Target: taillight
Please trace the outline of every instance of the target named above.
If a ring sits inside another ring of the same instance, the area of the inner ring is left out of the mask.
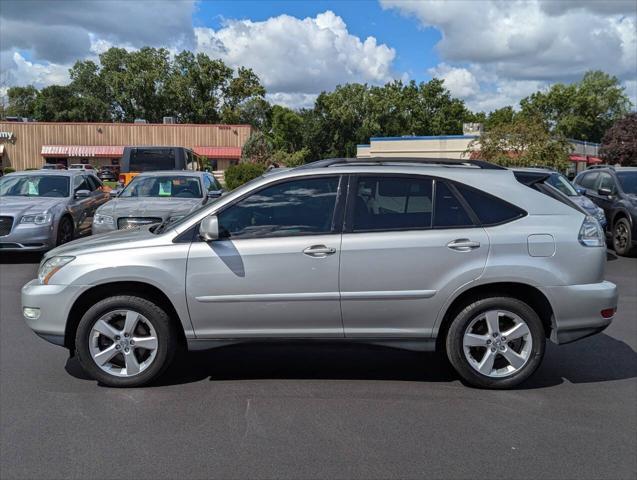
[[[124,174],[120,174],[118,177],[118,181],[123,184],[124,184],[126,180],[126,176]]]
[[[583,246],[592,247],[601,247],[605,246],[605,234],[598,220],[592,216],[586,216],[579,232],[578,239]]]
[[[615,313],[616,309],[614,308],[606,308],[608,309],[601,310],[600,314],[604,319],[608,319],[613,317]]]

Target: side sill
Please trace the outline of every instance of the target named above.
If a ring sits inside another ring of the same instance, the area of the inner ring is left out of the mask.
[[[404,350],[426,352],[436,351],[436,342],[435,338],[419,338],[399,339],[393,338],[389,339],[383,338],[301,338],[295,337],[293,338],[234,338],[212,339],[187,339],[187,346],[189,351],[197,351],[208,350],[221,347],[238,344],[257,343],[261,344],[266,343],[297,343],[350,344],[360,344],[373,345]]]

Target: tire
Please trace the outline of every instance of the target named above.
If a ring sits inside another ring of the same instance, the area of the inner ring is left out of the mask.
[[[159,377],[171,363],[178,346],[176,329],[166,312],[156,304],[143,298],[132,296],[113,296],[100,301],[90,308],[83,316],[78,326],[75,342],[78,359],[84,370],[101,384],[112,387],[137,387],[145,385]],[[102,367],[98,365],[96,358],[104,362]]]
[[[613,248],[618,255],[623,256],[635,256],[637,253],[637,247],[632,247],[632,241],[633,241],[630,223],[627,218],[620,218],[614,223],[612,233],[612,240]]]
[[[539,366],[543,358],[545,350],[545,332],[541,320],[533,309],[518,299],[503,296],[485,298],[473,302],[460,311],[452,321],[445,340],[446,351],[449,361],[465,383],[475,387],[493,389],[506,389],[516,386],[528,378]],[[509,339],[505,338],[504,333],[509,333]],[[497,325],[497,331],[489,326]]]
[[[58,225],[56,242],[56,246],[58,246],[73,240],[74,234],[74,228],[73,223],[68,216],[63,216]]]

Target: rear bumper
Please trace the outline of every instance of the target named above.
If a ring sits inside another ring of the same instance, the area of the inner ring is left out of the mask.
[[[600,311],[611,308],[617,310],[618,294],[616,285],[610,282],[604,281],[596,284],[575,285],[544,288],[553,309],[554,315],[551,336],[552,341],[559,344],[569,343],[603,331],[612,321],[614,317],[603,318]]]

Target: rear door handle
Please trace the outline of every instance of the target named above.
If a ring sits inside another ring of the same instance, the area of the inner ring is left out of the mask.
[[[449,248],[458,251],[470,251],[480,247],[480,242],[474,241],[467,239],[457,239],[448,243],[447,246]]]
[[[324,245],[313,245],[303,250],[303,254],[314,257],[325,257],[328,255],[334,254],[337,250],[335,248],[327,247]]]

